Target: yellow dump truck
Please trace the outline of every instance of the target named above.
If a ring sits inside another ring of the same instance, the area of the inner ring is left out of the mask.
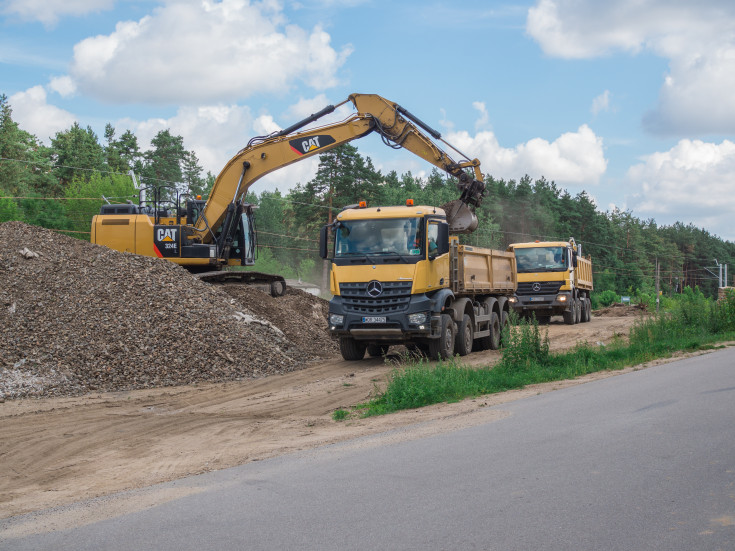
[[[515,253],[518,276],[518,287],[511,306],[520,316],[529,317],[532,313],[540,323],[548,323],[552,315],[562,315],[566,324],[572,324],[591,321],[591,311],[590,293],[593,289],[592,264],[591,257],[582,257],[581,246],[572,238],[567,242],[543,242],[513,243],[507,250]]]
[[[431,206],[413,206],[408,200],[406,206],[369,208],[363,204],[347,207],[338,214],[333,224],[323,227],[320,239],[320,251],[323,258],[331,257],[331,291],[334,295],[329,304],[329,328],[332,335],[339,338],[341,354],[347,360],[361,360],[367,352],[372,356],[385,355],[390,345],[405,345],[410,349],[419,349],[433,359],[447,359],[455,354],[466,355],[474,349],[497,349],[500,345],[502,326],[507,323],[510,299],[516,290],[515,254],[510,252],[460,245],[456,236],[450,236],[446,213],[443,209]],[[328,250],[330,232],[334,235],[332,255]]]

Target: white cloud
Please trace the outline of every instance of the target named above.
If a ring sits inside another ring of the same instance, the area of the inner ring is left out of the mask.
[[[605,90],[603,93],[593,99],[591,108],[591,112],[595,115],[602,111],[608,111],[610,102],[610,94],[609,90]]]
[[[664,134],[684,134],[731,133],[735,128],[735,95],[729,93],[735,85],[735,4],[729,0],[702,0],[698,2],[671,2],[667,0],[626,0],[604,3],[593,0],[539,0],[536,6],[529,9],[526,30],[548,55],[565,58],[591,58],[621,51],[633,54],[646,50],[670,60],[669,73],[664,80],[657,105],[643,120],[649,131]]]
[[[74,83],[67,75],[62,77],[56,77],[51,79],[49,83],[49,88],[57,93],[63,97],[67,97],[71,96],[76,92],[76,88]]]
[[[151,14],[137,21],[120,22],[113,33],[88,38],[75,45],[70,73],[81,92],[109,101],[124,103],[147,102],[168,104],[224,102],[235,101],[257,94],[283,94],[300,81],[321,91],[338,83],[337,72],[351,52],[351,46],[345,46],[338,52],[330,46],[330,35],[317,26],[309,32],[296,25],[285,23],[279,4],[274,2],[251,4],[245,0],[231,0],[192,2],[170,0]]]
[[[74,124],[76,117],[70,113],[47,103],[47,94],[45,89],[40,85],[12,95],[7,99],[13,111],[13,118],[22,129],[34,135],[45,144],[50,145],[50,138],[54,138],[56,133],[66,130]]]
[[[500,146],[493,132],[483,131],[471,136],[465,131],[455,132],[448,135],[447,140],[465,153],[480,159],[482,172],[497,178],[517,180],[527,174],[533,178],[544,177],[564,186],[583,186],[596,185],[607,169],[607,161],[604,156],[603,143],[587,125],[582,125],[574,132],[564,133],[552,142],[539,138],[535,138],[513,148],[505,148]]]
[[[690,222],[699,227],[705,227],[726,239],[735,240],[735,231],[732,227],[732,214],[735,210],[735,197],[733,185],[733,175],[735,171],[735,143],[725,140],[719,144],[685,139],[669,150],[652,154],[643,158],[643,162],[633,166],[628,170],[627,178],[632,188],[639,190],[633,197],[628,197],[628,206],[634,208],[638,215],[654,217],[659,223]]]
[[[54,26],[63,16],[79,16],[111,9],[114,4],[114,0],[6,0],[2,13],[18,16],[25,20],[38,21],[47,26]]]
[[[475,129],[478,130],[487,127],[489,123],[489,115],[485,103],[480,101],[476,101],[472,103],[473,108],[480,112],[480,117],[475,123]]]

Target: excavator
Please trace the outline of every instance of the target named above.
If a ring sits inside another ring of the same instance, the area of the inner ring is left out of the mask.
[[[181,193],[173,186],[140,189],[139,204],[105,204],[92,220],[91,241],[120,251],[166,259],[185,267],[201,279],[215,282],[235,279],[252,284],[269,286],[273,297],[285,294],[285,281],[282,276],[232,269],[237,266],[251,266],[255,264],[256,245],[255,206],[243,201],[249,186],[266,174],[374,132],[380,135],[385,144],[395,149],[405,148],[456,178],[460,198],[443,205],[451,233],[470,233],[477,227],[478,221],[473,209],[481,204],[485,189],[478,159],[471,160],[442,138],[440,134],[401,106],[378,95],[355,93],[337,105],[330,105],[287,128],[268,135],[255,137],[227,163],[217,177],[207,201]],[[306,126],[331,113],[350,101],[356,111],[340,122],[300,131]],[[456,162],[435,141],[441,141],[462,157]]]

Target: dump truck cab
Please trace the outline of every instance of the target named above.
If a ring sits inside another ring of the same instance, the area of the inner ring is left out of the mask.
[[[433,207],[411,205],[398,207],[348,208],[339,213],[333,226],[334,242],[330,287],[334,297],[330,304],[330,329],[336,336],[347,336],[360,340],[380,341],[385,344],[400,344],[406,341],[430,336],[432,331],[431,316],[435,307],[427,293],[432,293],[449,286],[448,232],[444,210]]]

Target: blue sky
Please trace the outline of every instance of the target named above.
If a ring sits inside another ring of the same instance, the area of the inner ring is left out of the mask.
[[[96,131],[102,141],[105,123],[112,123],[119,134],[132,129],[145,150],[159,129],[183,136],[185,148],[195,151],[206,170],[216,173],[252,137],[289,125],[329,104],[341,102],[352,92],[376,93],[398,103],[443,133],[443,137],[469,156],[480,158],[483,172],[500,178],[545,177],[575,195],[585,189],[602,211],[619,208],[661,224],[690,223],[735,242],[735,93],[735,3],[730,0],[640,0],[426,1],[340,0],[248,2],[244,0],[1,0],[0,5],[0,93],[7,94],[16,122],[45,142],[75,121]],[[376,135],[353,142],[379,169],[427,175],[432,167],[410,153],[386,148]],[[253,185],[253,190],[287,189],[314,176],[318,159],[309,159],[274,173]],[[331,121],[348,114],[343,108]]]

